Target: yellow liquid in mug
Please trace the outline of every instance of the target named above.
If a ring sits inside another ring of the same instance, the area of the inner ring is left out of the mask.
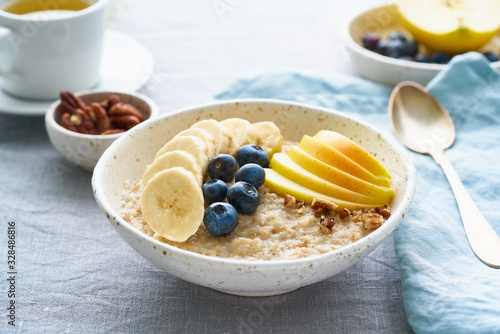
[[[93,2],[82,0],[58,0],[54,1],[34,0],[17,0],[6,3],[1,9],[6,12],[14,14],[22,15],[35,12],[44,11],[56,11],[60,10],[65,11],[78,11],[86,8],[92,5]]]

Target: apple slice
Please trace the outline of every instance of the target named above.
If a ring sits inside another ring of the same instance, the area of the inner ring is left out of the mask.
[[[363,148],[347,137],[337,132],[326,130],[321,130],[313,137],[316,139],[324,143],[329,145],[364,168],[375,176],[379,176],[391,179],[391,175],[383,165],[373,156]]]
[[[332,147],[312,137],[304,135],[299,145],[302,150],[316,158],[334,167],[370,183],[372,183],[384,187],[390,187],[390,180],[385,177],[375,176],[352,160],[341,153]]]
[[[368,196],[384,198],[392,198],[394,192],[392,188],[378,186],[355,177],[347,173],[329,165],[318,159],[308,154],[298,147],[292,146],[287,156],[293,161],[306,170],[323,179],[339,186]]]
[[[479,49],[486,44],[498,33],[500,26],[500,0],[446,0],[399,0],[397,4],[401,19],[407,29],[415,39],[433,51],[440,51],[455,55]]]
[[[264,185],[269,188],[273,192],[285,197],[288,194],[295,197],[298,200],[302,200],[307,204],[311,204],[314,198],[321,198],[333,202],[338,205],[336,211],[340,212],[345,208],[351,211],[364,209],[370,209],[378,207],[380,205],[370,204],[364,204],[354,203],[347,201],[340,200],[336,198],[325,195],[307,188],[286,178],[270,168],[265,168],[266,178]]]
[[[270,167],[277,172],[287,178],[301,185],[325,195],[347,201],[355,203],[375,204],[382,206],[389,203],[392,197],[390,196],[378,197],[380,198],[360,194],[356,192],[346,189],[325,180],[317,176],[303,168],[290,159],[285,153],[276,153],[270,161]]]

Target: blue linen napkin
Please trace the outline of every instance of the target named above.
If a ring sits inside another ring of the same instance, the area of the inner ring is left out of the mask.
[[[410,152],[419,175],[417,190],[411,209],[393,235],[402,283],[405,308],[408,320],[414,331],[418,333],[500,333],[500,270],[488,267],[478,260],[470,249],[452,191],[440,167],[429,157]],[[500,148],[500,76],[492,70],[484,57],[476,53],[470,53],[454,58],[446,70],[439,74],[427,87],[448,110],[455,121],[457,136],[455,144],[447,153],[469,193],[492,226],[500,235]],[[293,72],[275,72],[241,80],[215,98],[220,99],[245,98],[273,98],[297,101],[330,108],[359,118],[377,127],[388,135],[392,135],[390,129],[387,113],[388,100],[392,87],[377,84],[363,79],[337,75],[331,76]]]

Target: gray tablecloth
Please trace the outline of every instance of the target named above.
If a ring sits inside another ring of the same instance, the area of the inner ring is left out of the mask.
[[[114,231],[95,203],[90,184],[91,174],[71,165],[52,148],[47,136],[42,117],[25,117],[0,114],[0,255],[0,333],[315,333],[406,333],[411,331],[406,319],[401,296],[401,286],[391,238],[354,267],[326,281],[277,297],[249,298],[228,295],[182,281],[157,269],[133,251]],[[156,100],[162,113],[205,101],[240,76],[276,65],[345,72],[352,71],[337,45],[332,46],[329,32],[338,39],[337,26],[330,19],[339,19],[349,9],[346,3],[322,1],[289,3],[284,1],[273,3],[224,1],[234,7],[222,14],[215,9],[216,1],[193,1],[188,5],[173,1],[147,1],[134,3],[115,0],[113,4],[113,28],[131,35],[148,47],[159,63],[153,81],[144,92]],[[8,268],[8,222],[15,222],[15,274]],[[10,300],[15,300],[15,327],[8,324]],[[296,42],[311,47],[297,54]],[[15,276],[15,297],[8,296],[12,288],[11,276]],[[332,52],[332,60],[315,52]],[[354,1],[354,6],[370,1]]]

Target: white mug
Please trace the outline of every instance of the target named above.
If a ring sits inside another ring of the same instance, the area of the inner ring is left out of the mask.
[[[18,97],[32,99],[57,99],[60,91],[79,91],[91,88],[97,85],[100,79],[103,42],[106,25],[107,9],[109,0],[89,0],[90,6],[78,11],[58,11],[60,4],[72,0],[39,0],[45,10],[22,15],[14,14],[1,10],[13,0],[0,0],[0,67],[1,89]]]

